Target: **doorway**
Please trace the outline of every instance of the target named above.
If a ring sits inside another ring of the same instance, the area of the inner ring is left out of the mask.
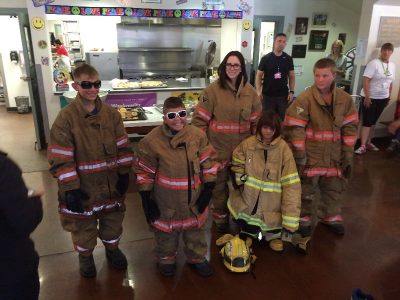
[[[8,153],[17,163],[21,161],[26,161],[27,165],[30,165],[29,156],[36,159],[37,155],[45,157],[45,153],[34,153],[46,147],[44,129],[34,59],[30,34],[29,20],[27,10],[23,8],[0,8],[0,21],[7,25],[5,26],[0,26],[0,34],[7,43],[2,43],[0,46],[1,59],[0,64],[0,74],[3,87],[2,92],[4,99],[4,105],[0,105],[2,122],[3,126],[0,129],[2,140],[1,148]],[[25,131],[22,136],[17,136],[22,131],[17,131],[16,127],[11,125],[16,123],[8,123],[7,118],[11,120],[20,119],[25,125]],[[20,108],[19,112],[27,112],[27,105],[32,113],[21,114],[17,114],[18,108]]]
[[[254,18],[254,29],[253,27],[254,35],[253,54],[251,74],[250,77],[250,82],[254,85],[255,76],[258,66],[260,59],[266,54],[272,51],[273,45],[273,41],[275,34],[283,32],[284,18],[283,16],[259,16],[255,15]]]
[[[18,109],[17,101],[15,97],[24,97],[29,104],[29,108],[32,112],[32,116],[33,122],[32,126],[35,130],[34,136],[35,140],[31,148],[39,150],[46,147],[42,113],[40,102],[32,44],[30,29],[29,19],[27,10],[23,8],[0,8],[0,19],[8,25],[6,26],[0,26],[1,37],[8,42],[2,44],[0,51],[2,55],[2,59],[0,63],[0,68],[5,106],[7,111],[12,112]]]

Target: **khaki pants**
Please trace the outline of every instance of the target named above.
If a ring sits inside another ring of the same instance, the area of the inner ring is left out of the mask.
[[[70,232],[75,249],[79,252],[86,255],[91,254],[97,243],[97,236],[101,239],[104,245],[108,249],[113,249],[117,248],[122,232],[122,223],[125,212],[120,210],[105,212],[98,212],[95,216],[88,218],[73,218],[60,215],[61,224],[64,230]]]
[[[212,193],[212,212],[213,218],[216,223],[227,223],[228,221],[229,211],[227,207],[227,203],[229,195],[229,189],[228,184],[229,176],[228,167],[218,171],[216,183],[215,187]]]
[[[302,191],[301,214],[302,217],[307,216],[312,216],[315,209],[319,218],[323,218],[340,214],[343,203],[342,198],[342,194],[345,189],[346,184],[344,179],[337,177],[330,177],[317,176],[313,177],[301,177]],[[315,198],[320,194],[319,201]]]
[[[207,244],[205,236],[205,232],[203,227],[180,231],[173,231],[170,233],[163,232],[158,230],[154,232],[155,237],[156,245],[155,251],[158,259],[158,262],[166,264],[171,263],[175,263],[177,254],[180,236],[182,234],[184,245],[184,251],[187,258],[187,263],[198,263],[204,261],[205,257],[207,253]]]

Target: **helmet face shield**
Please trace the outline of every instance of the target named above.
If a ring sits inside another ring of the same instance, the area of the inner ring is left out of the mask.
[[[241,240],[240,238],[236,236],[225,244],[225,245],[221,250],[221,254],[224,260],[224,264],[230,271],[235,272],[248,272],[250,269],[250,260],[251,256],[249,247],[246,245],[245,241]]]

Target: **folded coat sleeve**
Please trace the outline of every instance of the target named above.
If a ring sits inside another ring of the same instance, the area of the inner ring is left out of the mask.
[[[50,140],[48,150],[48,159],[50,166],[50,171],[53,176],[58,179],[60,193],[70,190],[77,189],[80,187],[80,181],[77,170],[76,164],[74,160],[74,154],[75,148],[70,124],[65,116],[61,112],[57,117],[50,131]]]
[[[285,144],[284,150],[283,161],[281,177],[282,195],[282,202],[281,206],[282,216],[282,227],[292,232],[296,231],[298,229],[301,203],[301,185],[299,176],[296,168],[296,164],[291,151],[289,147]]]
[[[301,95],[288,107],[285,117],[284,124],[284,135],[286,140],[288,144],[292,150],[295,158],[306,158],[305,150],[306,128],[309,121],[309,113],[307,104],[304,97],[303,99]]]
[[[133,153],[129,139],[127,134],[120,114],[116,110],[113,112],[113,116],[115,132],[117,148],[118,174],[124,174],[129,173],[132,167],[133,159]]]
[[[346,105],[345,110],[343,122],[341,130],[342,144],[342,152],[349,152],[353,153],[355,144],[357,139],[357,131],[359,120],[357,111],[354,102],[349,95],[349,100]]]
[[[220,163],[216,161],[217,153],[213,146],[209,142],[206,134],[202,132],[200,138],[199,157],[201,169],[202,183],[211,182],[215,182],[217,178],[217,174],[220,166]]]
[[[245,162],[246,156],[245,141],[242,141],[235,149],[233,152],[232,158],[231,169],[234,172],[235,176],[235,180],[237,185],[241,185],[245,183],[241,180],[245,174]]]
[[[212,96],[211,98],[209,94],[205,89],[201,95],[199,101],[199,102],[195,109],[192,120],[192,125],[193,125],[199,128],[205,132],[208,130],[209,124],[213,116],[214,106]]]
[[[254,89],[254,94],[252,98],[253,99],[252,106],[252,111],[250,116],[251,126],[251,130],[252,134],[255,134],[257,123],[261,115],[262,109],[262,105],[261,101],[258,96],[255,90]]]
[[[158,158],[156,153],[152,150],[151,143],[150,139],[146,137],[139,142],[135,156],[135,161],[133,165],[133,168],[136,175],[136,182],[139,186],[139,191],[152,191],[154,184],[155,180],[156,172],[158,168]]]

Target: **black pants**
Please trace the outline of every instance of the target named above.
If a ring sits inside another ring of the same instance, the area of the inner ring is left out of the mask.
[[[276,112],[280,117],[283,122],[285,115],[288,105],[288,100],[287,102],[288,95],[275,97],[269,96],[265,94],[263,94],[263,99],[262,103],[263,109],[264,111],[270,109]]]
[[[362,97],[361,106],[361,110],[363,123],[362,126],[367,127],[369,127],[374,126],[382,113],[384,109],[389,101],[389,98],[383,99],[372,99],[371,97],[371,104],[369,108],[367,108],[363,105],[365,97]]]

